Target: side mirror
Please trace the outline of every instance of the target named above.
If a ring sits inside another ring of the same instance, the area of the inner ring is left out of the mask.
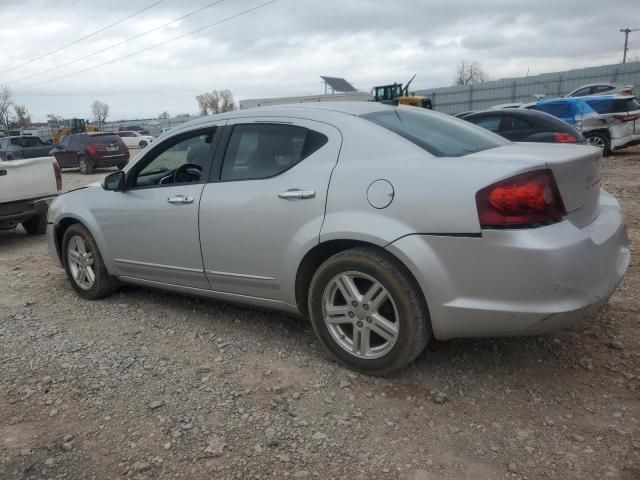
[[[104,179],[103,188],[108,191],[123,191],[125,184],[125,173],[121,171],[117,171],[109,175]]]

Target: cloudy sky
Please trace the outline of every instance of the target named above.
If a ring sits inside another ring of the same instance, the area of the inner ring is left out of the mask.
[[[462,59],[479,61],[492,79],[565,70],[573,68],[621,62],[623,38],[620,28],[640,28],[640,0],[527,0],[437,0],[279,0],[248,13],[242,13],[269,0],[225,0],[168,26],[158,27],[211,4],[214,0],[0,0],[0,85],[10,86],[16,103],[25,104],[36,121],[44,121],[47,113],[90,118],[90,105],[96,98],[111,105],[110,120],[156,117],[164,111],[174,114],[198,112],[194,96],[207,90],[230,88],[236,99],[315,94],[323,92],[319,75],[343,76],[361,90],[369,91],[373,85],[406,80],[416,73],[413,89],[451,85],[457,63]],[[640,31],[631,34],[630,56],[640,55]]]

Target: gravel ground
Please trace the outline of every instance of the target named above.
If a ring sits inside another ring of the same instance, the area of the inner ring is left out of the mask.
[[[88,302],[76,297],[63,274],[47,256],[45,240],[16,231],[0,233],[0,479],[224,478],[461,479],[640,479],[639,389],[640,385],[639,273],[636,253],[640,239],[640,149],[611,157],[603,161],[603,185],[624,203],[633,251],[632,264],[623,284],[602,312],[571,330],[541,337],[461,340],[432,343],[414,365],[391,379],[375,379],[352,373],[327,358],[307,324],[284,315],[130,287],[102,301]],[[73,171],[64,171],[65,188],[101,179],[107,170],[88,177]]]

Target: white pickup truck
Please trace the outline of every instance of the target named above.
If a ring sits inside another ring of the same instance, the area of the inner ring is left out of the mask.
[[[48,207],[50,202],[62,189],[62,179],[60,167],[54,157],[40,157],[28,159],[0,161],[0,230],[13,229],[20,223],[29,234],[42,234],[46,233]]]

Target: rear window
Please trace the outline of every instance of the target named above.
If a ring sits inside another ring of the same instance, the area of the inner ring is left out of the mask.
[[[625,99],[596,99],[588,100],[587,103],[593,110],[600,114],[619,113],[640,110],[640,105],[635,98],[629,98]]]
[[[106,145],[106,144],[117,143],[121,142],[121,140],[119,136],[115,135],[91,135],[90,138],[90,142],[92,143]]]
[[[457,157],[509,144],[510,142],[488,131],[464,121],[447,115],[410,108],[399,108],[362,115],[361,117],[397,134],[437,157]]]
[[[572,117],[572,111],[571,104],[567,102],[559,102],[557,103],[538,104],[536,107],[537,110],[545,112],[556,117],[563,118]]]

